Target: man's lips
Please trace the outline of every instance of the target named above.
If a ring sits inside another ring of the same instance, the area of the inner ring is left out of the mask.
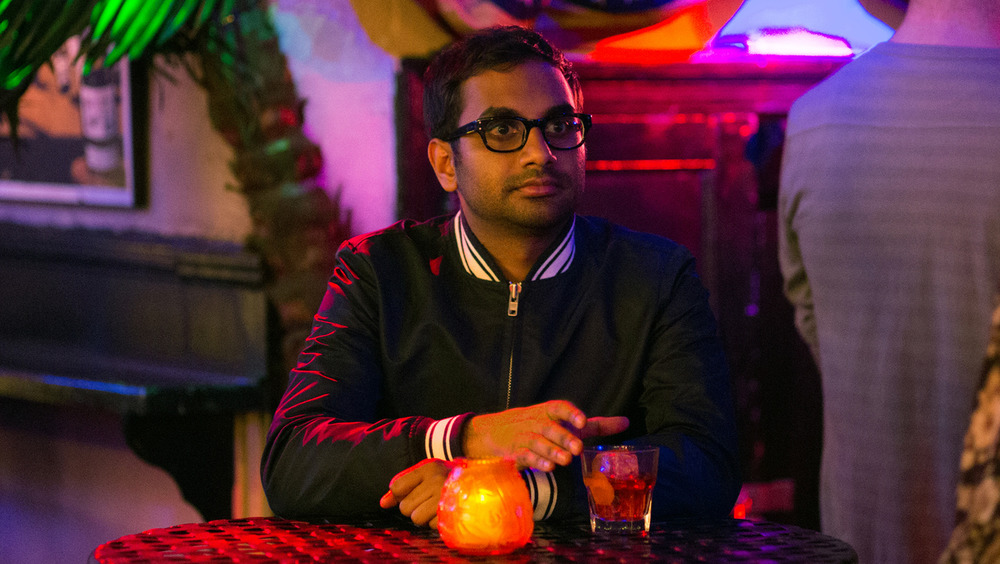
[[[540,177],[531,179],[520,183],[515,189],[523,194],[531,196],[544,196],[554,194],[562,190],[562,185],[557,179],[550,177]]]

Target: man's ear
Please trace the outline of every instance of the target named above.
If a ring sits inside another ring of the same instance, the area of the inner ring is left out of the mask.
[[[457,182],[454,163],[454,156],[451,144],[445,141],[436,138],[429,141],[428,148],[428,157],[431,165],[443,189],[448,192],[454,192],[457,188]]]

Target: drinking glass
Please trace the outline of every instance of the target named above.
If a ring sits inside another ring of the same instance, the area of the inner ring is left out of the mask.
[[[615,445],[585,448],[581,456],[583,480],[587,490],[591,528],[592,532],[629,533],[647,534],[650,528],[652,492],[656,477],[659,449],[655,447]]]

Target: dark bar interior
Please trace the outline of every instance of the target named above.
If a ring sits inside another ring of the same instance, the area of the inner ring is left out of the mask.
[[[718,324],[729,368],[737,421],[743,487],[732,516],[820,531],[820,465],[823,446],[823,395],[819,369],[796,327],[778,261],[780,176],[788,114],[794,101],[873,45],[888,39],[903,18],[907,0],[640,0],[234,1],[228,18],[203,22],[240,51],[240,64],[194,41],[157,44],[120,55],[118,66],[85,74],[79,38],[68,42],[25,84],[15,82],[14,51],[2,50],[5,85],[0,137],[0,562],[82,561],[104,542],[149,529],[221,519],[271,516],[260,481],[260,459],[266,432],[336,261],[332,255],[342,241],[406,218],[423,221],[456,210],[457,202],[443,190],[429,165],[422,101],[424,71],[436,50],[474,29],[500,24],[531,26],[565,52],[578,74],[592,126],[586,141],[586,187],[578,211],[679,242],[693,253]],[[5,25],[41,2],[14,2],[2,12]],[[102,19],[94,1],[89,6],[77,31]],[[188,48],[180,58],[161,45]]]

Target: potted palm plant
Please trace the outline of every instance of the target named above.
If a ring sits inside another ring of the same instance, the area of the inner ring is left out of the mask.
[[[167,65],[184,68],[206,90],[212,124],[234,150],[230,166],[236,182],[234,188],[247,198],[254,227],[246,245],[260,254],[269,272],[268,289],[283,335],[284,368],[291,366],[321,298],[338,243],[350,234],[350,216],[314,182],[323,164],[319,148],[302,134],[303,102],[298,97],[263,0],[66,0],[62,1],[0,0],[0,113],[7,119],[15,142],[18,119],[18,102],[38,72],[71,37],[79,36],[84,75],[126,59],[148,65],[157,54]]]

